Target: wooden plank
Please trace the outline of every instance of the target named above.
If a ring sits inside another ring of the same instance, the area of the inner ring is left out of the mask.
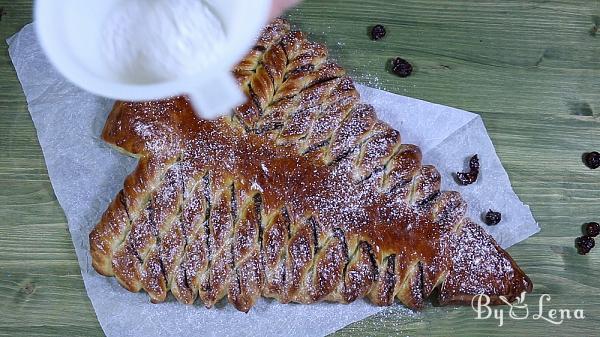
[[[290,12],[289,17],[298,27],[329,46],[332,54],[359,82],[397,93],[475,112],[482,116],[519,196],[530,205],[542,228],[541,233],[510,249],[513,256],[534,281],[535,291],[526,301],[533,315],[541,294],[546,293],[553,297],[544,309],[585,309],[585,321],[570,320],[555,326],[543,320],[506,320],[501,328],[496,320],[475,320],[473,311],[469,307],[430,308],[407,317],[396,307],[340,330],[338,335],[425,335],[432,336],[465,335],[473,336],[512,335],[595,335],[600,323],[599,249],[584,257],[576,254],[573,244],[583,222],[600,219],[600,170],[592,171],[582,165],[580,158],[582,152],[600,148],[600,32],[595,35],[593,28],[600,19],[600,2],[596,0],[542,0],[466,1],[408,0],[398,1],[310,0]],[[5,47],[0,54],[0,304],[0,335],[14,336],[23,335],[103,335],[86,295],[65,219],[53,193],[36,136],[21,89]],[[5,13],[0,22],[0,38],[5,39],[31,20],[31,1],[0,0]],[[397,55],[411,61],[415,69],[412,76],[401,79],[386,71],[387,62]],[[374,42],[368,38],[368,26],[383,23],[389,31],[386,39]]]

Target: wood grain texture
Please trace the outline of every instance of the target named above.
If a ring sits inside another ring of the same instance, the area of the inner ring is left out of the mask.
[[[351,72],[357,81],[393,92],[475,112],[482,116],[517,193],[532,209],[542,228],[541,233],[508,250],[531,277],[536,287],[526,302],[535,313],[540,294],[547,293],[552,297],[545,309],[585,309],[584,321],[571,320],[556,326],[542,320],[505,320],[503,328],[494,320],[475,320],[473,311],[467,307],[429,308],[410,317],[401,316],[395,307],[336,332],[340,335],[419,335],[436,336],[459,335],[479,336],[502,335],[597,335],[600,328],[600,248],[585,257],[577,255],[573,243],[583,222],[600,219],[600,170],[592,171],[581,165],[582,152],[600,148],[600,33],[593,27],[600,24],[600,1],[592,0],[417,1],[311,0],[289,13],[291,21],[328,45],[339,62]],[[0,63],[0,335],[14,336],[23,335],[103,335],[86,295],[63,213],[55,198],[24,98],[4,43]],[[31,20],[31,1],[0,0],[5,13],[0,20],[0,37],[3,41]],[[411,61],[415,69],[411,77],[400,79],[386,71],[387,62],[396,55]],[[385,39],[376,42],[368,40],[368,26],[383,23],[389,31]]]

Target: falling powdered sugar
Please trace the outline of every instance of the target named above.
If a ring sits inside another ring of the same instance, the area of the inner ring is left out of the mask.
[[[119,3],[109,15],[103,33],[105,56],[107,62],[119,79],[132,83],[151,83],[164,81],[183,76],[195,74],[205,69],[219,58],[226,35],[222,23],[206,1],[200,0],[128,0]]]

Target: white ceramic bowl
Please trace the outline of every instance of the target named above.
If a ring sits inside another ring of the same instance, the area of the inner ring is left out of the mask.
[[[103,58],[102,43],[103,26],[107,20],[109,12],[125,0],[36,0],[34,14],[37,34],[41,45],[53,65],[69,80],[81,87],[95,94],[121,100],[154,100],[182,94],[189,94],[196,109],[203,117],[212,118],[229,113],[232,108],[244,102],[244,97],[230,72],[232,68],[245,54],[253,44],[260,30],[267,22],[272,0],[207,0],[222,21],[227,37],[225,44],[217,58],[218,62],[209,66],[199,74],[185,76],[164,82],[145,84],[134,84],[121,81]]]

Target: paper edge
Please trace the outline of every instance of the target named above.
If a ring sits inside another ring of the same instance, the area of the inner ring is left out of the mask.
[[[478,117],[480,117],[480,115],[469,111],[456,108],[455,107],[447,106],[437,103],[431,102],[421,99],[408,96],[401,95],[390,91],[384,90],[379,88],[371,87],[365,84],[355,82],[355,87],[358,87],[357,90],[361,95],[359,99],[363,99],[362,95],[361,90],[376,91],[381,91],[386,93],[395,95],[403,97],[403,98],[416,103],[432,105],[436,108],[450,109],[461,113],[469,116],[469,119],[464,122],[464,124],[460,125],[453,130],[450,136],[456,132],[470,123]],[[432,149],[440,145],[446,138],[435,142],[431,147]],[[375,111],[377,116],[379,117],[378,111]],[[422,154],[425,155],[425,153]]]
[[[506,178],[509,183],[511,193],[516,196],[517,200],[524,206],[528,209],[531,215],[535,225],[535,228],[531,228],[524,232],[528,234],[524,238],[518,239],[514,239],[508,240],[509,243],[504,242],[501,246],[505,250],[513,246],[526,240],[532,236],[540,232],[541,228],[532,211],[530,205],[524,203],[519,195],[514,190],[513,184],[509,174],[501,160],[496,149],[496,146],[491,138],[485,122],[481,116],[476,114],[476,118],[473,119],[472,122],[479,122],[485,131],[485,136],[487,140],[492,145],[494,158],[501,164],[502,171]]]

